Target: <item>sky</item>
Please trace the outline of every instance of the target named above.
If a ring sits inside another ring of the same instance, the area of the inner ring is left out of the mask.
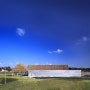
[[[26,64],[24,65],[35,64],[67,64],[71,67],[90,67],[90,1],[88,0],[0,0],[0,66],[9,66],[7,65],[14,67],[16,64],[21,63]]]

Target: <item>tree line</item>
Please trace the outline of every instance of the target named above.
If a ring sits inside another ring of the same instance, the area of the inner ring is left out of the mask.
[[[11,71],[13,69],[9,66],[5,67],[0,67],[0,71],[2,71],[2,68],[4,70]]]
[[[86,68],[80,67],[81,68],[73,67],[69,67],[69,70],[80,70],[86,72],[90,72],[90,68]]]

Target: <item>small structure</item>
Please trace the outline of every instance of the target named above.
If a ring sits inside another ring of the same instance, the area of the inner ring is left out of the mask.
[[[2,69],[1,73],[2,72],[9,72],[6,70]]]

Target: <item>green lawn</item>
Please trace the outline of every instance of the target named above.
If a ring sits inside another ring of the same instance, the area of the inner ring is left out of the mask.
[[[4,74],[2,77],[0,74],[0,83],[3,85],[0,85],[0,90],[90,90],[90,81],[89,79],[85,79],[84,77],[84,79],[76,78],[55,78],[41,79],[26,78],[25,78],[18,76],[20,77],[14,76],[7,76],[7,83],[8,84],[4,85]]]

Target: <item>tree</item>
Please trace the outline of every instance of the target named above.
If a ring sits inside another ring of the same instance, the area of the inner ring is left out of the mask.
[[[17,64],[16,66],[12,71],[12,72],[17,73],[18,76],[18,73],[21,75],[29,70],[24,66],[26,65],[21,64]]]

